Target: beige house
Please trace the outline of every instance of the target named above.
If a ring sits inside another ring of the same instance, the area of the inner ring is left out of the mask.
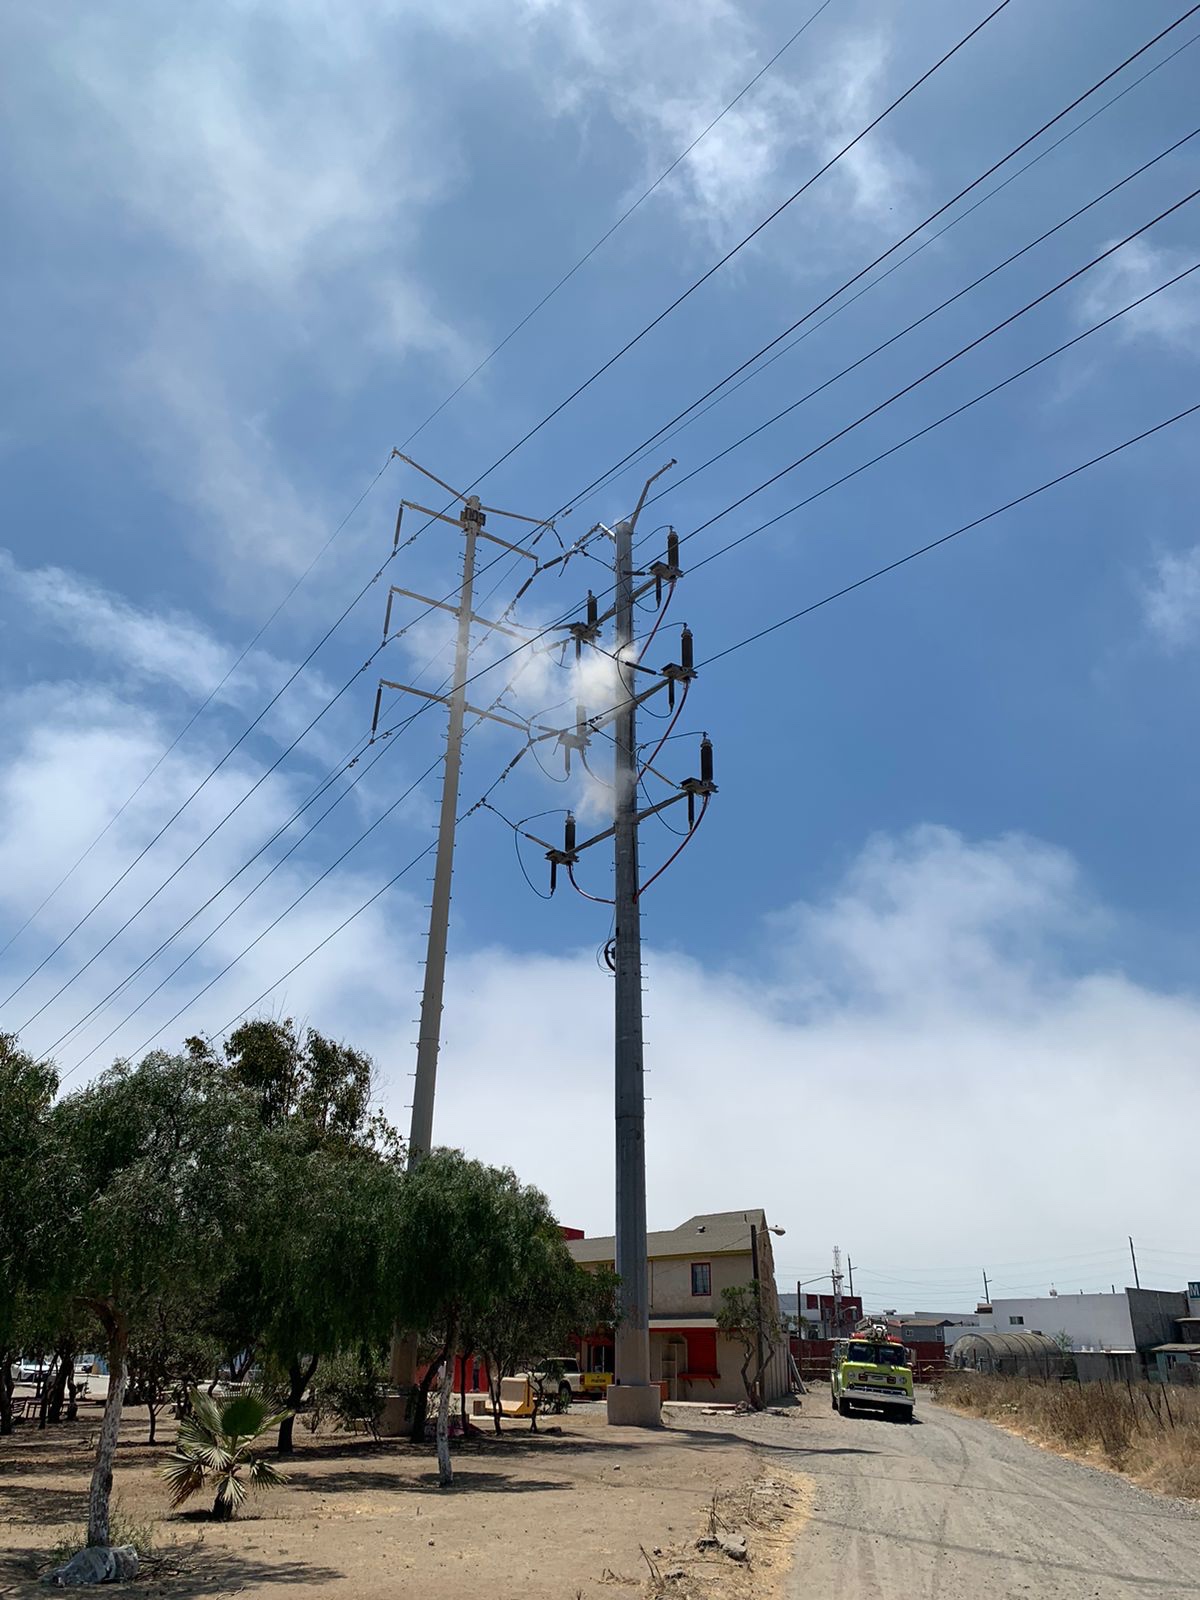
[[[757,1248],[758,1274],[766,1304],[780,1316],[770,1233],[764,1212],[760,1209],[696,1215],[675,1229],[648,1234],[651,1379],[664,1384],[667,1399],[735,1401],[746,1397],[740,1371],[744,1356],[741,1343],[725,1339],[717,1330],[716,1316],[723,1288],[749,1285],[754,1277],[754,1253]],[[566,1240],[573,1257],[583,1265],[615,1266],[615,1239],[609,1236]],[[764,1397],[771,1402],[788,1392],[787,1343],[783,1341],[764,1373]],[[581,1360],[585,1373],[612,1372],[612,1340],[592,1338],[583,1340]]]

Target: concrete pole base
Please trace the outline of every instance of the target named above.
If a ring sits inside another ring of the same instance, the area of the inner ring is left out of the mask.
[[[411,1420],[407,1414],[407,1405],[408,1395],[405,1389],[386,1395],[381,1410],[376,1419],[376,1425],[381,1437],[397,1437],[407,1435],[411,1430]]]
[[[656,1385],[634,1385],[621,1384],[610,1386],[606,1391],[607,1419],[609,1425],[643,1427],[656,1427],[661,1425],[661,1389]]]

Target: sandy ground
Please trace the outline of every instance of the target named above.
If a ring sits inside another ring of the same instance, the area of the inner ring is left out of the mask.
[[[300,1426],[288,1487],[255,1497],[234,1524],[214,1525],[202,1513],[170,1513],[155,1469],[169,1449],[172,1426],[160,1420],[160,1444],[147,1446],[145,1412],[128,1412],[113,1485],[119,1513],[132,1522],[153,1522],[155,1554],[128,1593],[170,1597],[236,1596],[264,1600],[283,1585],[290,1600],[330,1595],[421,1596],[423,1600],[508,1600],[611,1600],[615,1594],[670,1594],[681,1600],[770,1600],[780,1593],[794,1535],[806,1512],[805,1483],[781,1463],[754,1450],[745,1434],[760,1420],[670,1406],[665,1427],[656,1432],[610,1428],[601,1405],[588,1404],[546,1421],[536,1437],[525,1423],[509,1423],[500,1440],[488,1433],[455,1445],[455,1490],[439,1491],[431,1448],[338,1434],[310,1435]],[[99,1406],[87,1404],[76,1424],[41,1434],[28,1427],[0,1443],[0,1595],[45,1595],[36,1582],[50,1549],[81,1530]],[[695,1543],[712,1529],[746,1533],[750,1558],[744,1565]],[[771,1420],[783,1434],[804,1424],[795,1414]]]

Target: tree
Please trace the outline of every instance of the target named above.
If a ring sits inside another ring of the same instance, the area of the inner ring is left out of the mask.
[[[452,1150],[436,1150],[425,1157],[404,1179],[399,1227],[393,1237],[391,1277],[397,1292],[397,1321],[406,1328],[427,1330],[441,1345],[432,1367],[446,1366],[439,1398],[437,1433],[439,1480],[445,1488],[454,1481],[447,1437],[454,1357],[464,1332],[476,1328],[505,1297],[517,1293],[531,1258],[531,1242],[556,1227],[545,1195],[520,1183],[512,1171],[488,1166]],[[423,1437],[429,1374],[417,1398],[414,1437]]]
[[[110,1377],[89,1497],[87,1544],[107,1546],[113,1463],[128,1380],[130,1341],[148,1330],[165,1284],[180,1298],[207,1293],[239,1243],[265,1175],[261,1131],[247,1096],[219,1080],[204,1060],[153,1053],[135,1067],[119,1063],[86,1088],[60,1100],[51,1113],[52,1140],[67,1164],[65,1207],[55,1223],[61,1241],[59,1282],[99,1321],[106,1343]]]
[[[487,1358],[494,1431],[501,1432],[500,1387],[503,1378],[534,1367],[566,1349],[571,1339],[605,1325],[615,1325],[617,1276],[607,1269],[587,1270],[573,1260],[556,1225],[533,1215],[514,1283],[470,1326],[469,1343]],[[539,1403],[545,1398],[540,1385],[535,1385],[535,1406],[530,1429],[535,1432]]]
[[[22,1331],[30,1313],[30,1295],[44,1286],[47,1254],[56,1248],[46,1199],[52,1180],[48,1117],[59,1078],[52,1064],[37,1061],[21,1048],[14,1035],[0,1034],[0,1227],[0,1436],[11,1433],[13,1424],[11,1367],[26,1339]]]
[[[206,1327],[207,1298],[204,1294],[182,1297],[169,1287],[147,1306],[145,1315],[131,1334],[128,1356],[129,1376],[126,1404],[147,1406],[149,1420],[148,1443],[156,1443],[157,1416],[173,1396],[183,1396],[201,1380],[217,1372],[221,1353],[218,1342]]]
[[[231,1261],[214,1322],[229,1353],[256,1346],[278,1382],[284,1406],[277,1448],[284,1456],[294,1451],[294,1420],[323,1357],[377,1335],[382,1305],[391,1294],[379,1271],[379,1231],[394,1219],[401,1173],[401,1141],[382,1117],[370,1111],[373,1071],[370,1057],[308,1028],[302,1036],[291,1019],[253,1019],[233,1031],[218,1057],[203,1041],[191,1038],[186,1046],[194,1059],[206,1061],[254,1100],[270,1151],[270,1180],[259,1195],[252,1247],[242,1258]]]
[[[741,1375],[749,1403],[757,1410],[763,1409],[762,1377],[786,1334],[778,1314],[765,1298],[759,1281],[755,1280],[743,1286],[730,1286],[722,1290],[721,1303],[716,1316],[718,1330],[726,1337],[741,1343],[744,1358],[741,1367]]]

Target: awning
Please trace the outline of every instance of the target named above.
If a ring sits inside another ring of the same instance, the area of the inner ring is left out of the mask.
[[[712,1330],[717,1328],[716,1318],[710,1315],[671,1315],[665,1314],[650,1315],[650,1331],[657,1332]]]

